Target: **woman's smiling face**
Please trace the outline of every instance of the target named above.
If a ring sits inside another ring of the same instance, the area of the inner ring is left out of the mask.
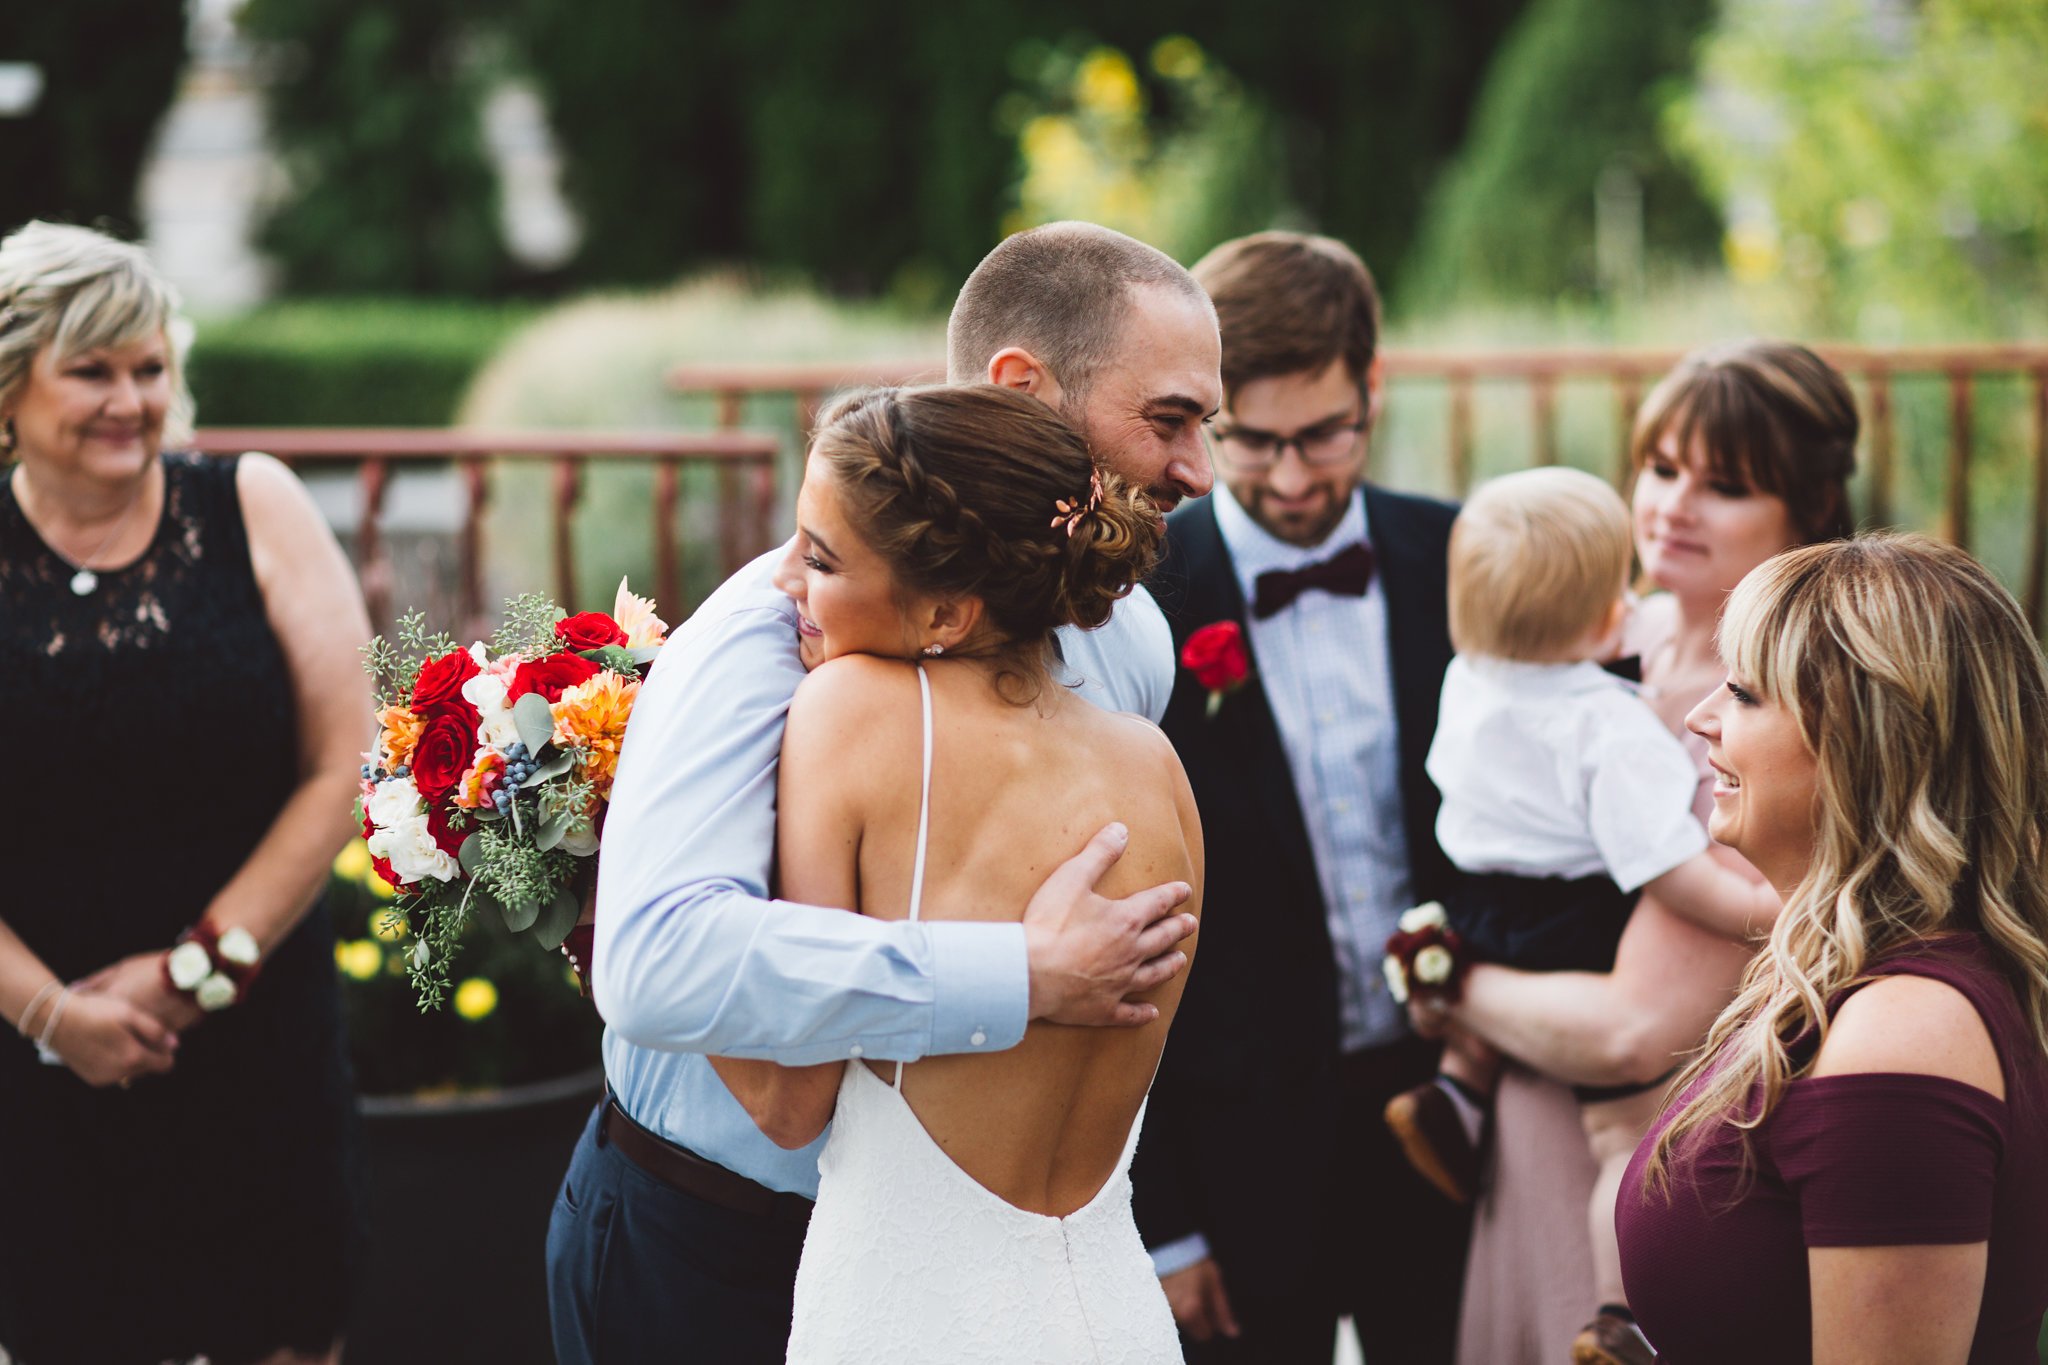
[[[1638,473],[1633,494],[1633,519],[1637,554],[1650,581],[1681,596],[1730,593],[1742,578],[1763,561],[1803,542],[1798,526],[1783,498],[1716,474],[1698,441],[1681,455],[1674,435],[1667,434]]]
[[[1817,826],[1818,764],[1791,709],[1731,674],[1724,686],[1709,694],[1687,717],[1687,728],[1708,742],[1708,761],[1716,773],[1708,834],[1746,857],[1783,894],[1803,877],[1812,858]]]
[[[808,670],[840,655],[857,653],[909,659],[918,653],[909,602],[889,566],[851,522],[846,497],[834,472],[815,455],[807,463],[805,478],[797,500],[797,531],[774,575],[775,586],[791,598],[797,610],[801,661]]]

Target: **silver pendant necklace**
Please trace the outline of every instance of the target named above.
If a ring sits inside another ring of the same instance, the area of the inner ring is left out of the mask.
[[[74,570],[69,582],[69,588],[76,597],[87,597],[95,591],[99,583],[98,574],[89,566],[92,561],[100,557],[125,529],[131,519],[135,509],[144,500],[149,476],[146,470],[142,481],[127,507],[117,519],[114,528],[90,554],[74,561],[46,538],[44,543],[61,561]]]

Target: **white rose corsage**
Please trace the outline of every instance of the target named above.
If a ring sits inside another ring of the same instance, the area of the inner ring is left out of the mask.
[[[1460,996],[1469,961],[1460,935],[1450,926],[1442,905],[1431,901],[1405,912],[1398,921],[1398,930],[1387,939],[1382,967],[1390,992],[1396,1001],[1405,1004],[1412,998],[1423,998],[1439,1004],[1454,1004]]]

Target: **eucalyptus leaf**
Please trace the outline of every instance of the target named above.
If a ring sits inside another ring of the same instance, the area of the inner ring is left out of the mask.
[[[529,755],[537,756],[544,747],[553,741],[554,722],[549,702],[538,693],[527,693],[518,699],[513,708],[514,720],[521,742],[525,744]]]
[[[458,851],[457,860],[462,872],[473,879],[482,863],[484,851],[481,835],[473,834],[463,841]]]
[[[548,818],[540,827],[535,838],[535,846],[543,853],[555,848],[565,836],[574,817],[573,811],[564,810]]]
[[[516,905],[501,905],[505,923],[508,930],[514,933],[520,933],[530,928],[535,922],[542,908],[539,901],[535,900]]]
[[[644,666],[653,662],[658,656],[661,648],[659,644],[634,647],[628,651],[637,665]]]
[[[620,646],[612,645],[579,652],[581,657],[610,671],[631,677],[637,677],[639,662],[631,651]]]
[[[538,766],[535,770],[521,785],[522,789],[536,786],[552,778],[567,772],[574,764],[574,752],[557,750],[547,762]]]
[[[569,888],[565,887],[558,890],[551,901],[538,917],[533,927],[533,935],[543,948],[552,950],[559,947],[581,916],[581,900]]]

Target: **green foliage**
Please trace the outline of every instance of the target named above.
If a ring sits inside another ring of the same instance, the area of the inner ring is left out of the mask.
[[[1632,188],[1640,191],[1641,243],[1633,239],[1633,223],[1622,223],[1622,252],[1695,260],[1710,257],[1719,234],[1718,217],[1658,137],[1658,107],[1670,82],[1689,70],[1693,43],[1711,18],[1711,0],[1643,4],[1633,0],[1534,0],[1495,54],[1464,145],[1432,193],[1411,259],[1405,305],[1410,311],[1440,308],[1458,299],[1538,299],[1591,294],[1602,281],[1596,254],[1596,198],[1605,175],[1625,206]],[[1608,286],[1626,288],[1626,268],[1609,267]]]
[[[278,302],[237,317],[201,321],[188,368],[202,423],[212,425],[438,426],[452,421],[467,386],[492,355],[532,313],[525,307],[467,303],[370,299]]]
[[[2039,325],[2048,260],[2048,9],[2035,0],[1927,0],[1911,7],[1835,1],[1798,6],[1730,0],[1703,53],[1697,87],[1672,111],[1670,135],[1697,165],[1728,218],[1727,258],[1738,283],[1781,304],[1784,325],[1792,329],[1884,341],[2022,332]]]
[[[551,0],[529,0],[515,11],[516,44],[545,96],[568,163],[563,185],[587,233],[572,271],[586,281],[650,282],[708,262],[739,260],[800,271],[842,292],[884,290],[939,305],[999,236],[1007,189],[1017,178],[1016,146],[997,109],[1015,82],[1012,54],[1105,45],[1140,54],[1174,33],[1198,32],[1217,62],[1242,80],[1247,100],[1270,107],[1279,151],[1265,153],[1287,201],[1382,264],[1396,260],[1412,231],[1423,191],[1456,143],[1489,51],[1524,0],[1470,0],[1465,5],[1326,5],[1317,0],[1274,0],[1263,7],[1150,0],[1109,8],[1062,0],[1030,8],[982,0],[909,0],[893,6],[803,7],[729,0],[684,7],[653,0],[612,0],[602,22]],[[1253,215],[1258,202],[1225,209]]]
[[[1027,87],[1002,105],[1000,115],[1016,132],[1021,165],[1014,211],[1004,219],[1005,231],[1070,217],[1098,222],[1129,233],[1189,262],[1225,239],[1264,228],[1286,214],[1279,141],[1267,111],[1191,39],[1177,35],[1163,39],[1151,49],[1148,83],[1121,50],[1105,47],[1027,45],[1016,58]]]
[[[375,636],[361,648],[365,669],[371,679],[379,708],[401,703],[411,696],[414,681],[421,666],[427,660],[440,657],[459,647],[453,637],[442,631],[427,632],[423,613],[412,611],[401,616],[397,624],[397,642],[395,646],[382,636]]]
[[[557,644],[553,624],[564,617],[564,611],[545,594],[525,593],[508,599],[500,627],[493,635],[491,649],[495,655],[513,654],[532,659],[553,652]]]
[[[10,228],[32,218],[86,223],[132,237],[140,230],[134,196],[150,138],[174,94],[187,52],[184,7],[159,0],[68,0],[64,3],[16,2],[0,6],[0,60],[31,62],[41,67],[45,83],[39,103],[27,117],[0,118],[0,228]]]
[[[268,45],[277,69],[265,92],[270,131],[284,163],[289,188],[258,231],[259,245],[277,262],[286,288],[299,293],[482,293],[504,281],[508,268],[497,225],[497,184],[482,143],[480,115],[483,74],[466,48],[478,7],[468,0],[247,0],[239,18],[245,34]]]

